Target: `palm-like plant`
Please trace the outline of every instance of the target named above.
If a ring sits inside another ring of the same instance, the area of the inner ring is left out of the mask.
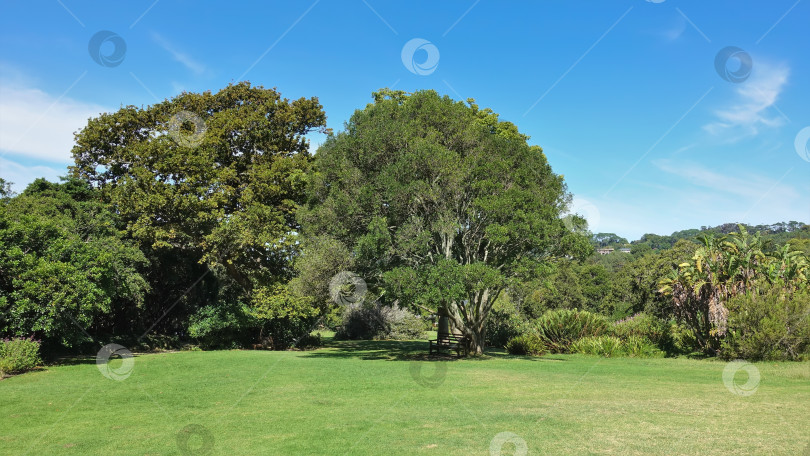
[[[678,318],[687,323],[692,329],[702,347],[711,352],[719,345],[719,338],[725,335],[727,329],[728,311],[725,304],[731,297],[742,294],[756,292],[761,284],[779,284],[787,291],[807,287],[810,266],[805,255],[798,251],[791,252],[788,247],[777,250],[771,255],[767,254],[769,243],[763,240],[760,233],[751,234],[740,224],[739,231],[726,236],[717,237],[713,234],[704,235],[698,238],[701,244],[690,261],[680,264],[672,274],[661,281],[659,292],[672,297]]]

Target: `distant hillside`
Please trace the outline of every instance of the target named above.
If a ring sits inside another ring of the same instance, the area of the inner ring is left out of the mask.
[[[793,239],[810,239],[810,226],[802,222],[790,221],[764,225],[752,225],[733,223],[727,223],[713,227],[702,226],[698,229],[689,229],[675,232],[670,235],[660,235],[651,233],[645,234],[638,240],[630,241],[613,233],[597,233],[592,236],[592,241],[595,247],[611,247],[616,248],[630,246],[636,249],[643,246],[647,246],[651,249],[658,250],[671,248],[678,240],[685,239],[694,241],[702,234],[714,233],[718,235],[725,235],[738,231],[738,225],[742,225],[750,232],[761,232],[764,239],[768,240],[777,245],[782,245]]]

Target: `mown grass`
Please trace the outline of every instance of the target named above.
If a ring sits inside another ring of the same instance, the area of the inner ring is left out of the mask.
[[[219,454],[361,454],[487,455],[495,435],[508,431],[524,439],[529,454],[702,454],[798,455],[810,447],[810,363],[756,363],[761,380],[754,394],[745,397],[731,393],[721,379],[726,362],[682,359],[607,359],[577,355],[549,355],[539,358],[510,357],[498,351],[482,359],[426,361],[427,342],[332,342],[327,348],[306,352],[233,351],[163,353],[137,356],[130,376],[119,382],[100,374],[93,359],[0,380],[0,454],[137,455]],[[516,447],[506,444],[502,454],[512,454]],[[746,383],[745,374],[738,375],[737,383]]]

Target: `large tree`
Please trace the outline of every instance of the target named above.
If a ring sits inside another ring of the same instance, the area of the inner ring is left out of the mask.
[[[325,129],[325,114],[316,98],[285,99],[275,90],[243,82],[230,85],[216,93],[186,93],[145,108],[128,106],[92,119],[76,136],[72,174],[99,188],[103,196],[125,223],[128,234],[139,241],[155,267],[149,281],[156,285],[154,299],[167,306],[182,295],[202,275],[215,271],[191,292],[197,294],[188,305],[199,306],[215,300],[218,292],[203,290],[222,289],[223,281],[228,281],[229,297],[235,293],[245,296],[245,301],[266,295],[293,276],[289,261],[295,254],[297,225],[294,212],[304,196],[305,176],[310,166],[308,132]],[[164,320],[164,309],[158,308],[150,320],[160,319],[175,328],[183,321],[170,322],[170,318],[186,319],[182,311]]]
[[[501,121],[490,109],[480,109],[472,100],[457,102],[432,91],[406,92],[383,90],[374,94],[374,103],[354,113],[343,132],[330,136],[317,153],[308,206],[301,216],[304,235],[328,236],[343,244],[352,254],[355,271],[367,281],[370,294],[386,302],[409,306],[448,317],[456,328],[462,331],[472,353],[482,353],[485,339],[484,324],[495,299],[513,281],[530,279],[549,259],[566,255],[586,255],[591,249],[587,236],[567,230],[561,218],[570,200],[562,176],[554,174],[541,148],[529,144],[513,123]],[[581,227],[582,218],[573,219]]]

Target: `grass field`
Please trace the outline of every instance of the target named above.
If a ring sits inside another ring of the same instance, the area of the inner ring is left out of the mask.
[[[810,451],[810,363],[757,363],[760,381],[744,395],[731,393],[723,379],[724,362],[681,359],[605,359],[574,355],[548,355],[541,358],[523,358],[494,353],[484,359],[423,361],[427,342],[341,342],[310,352],[228,351],[151,354],[136,357],[128,378],[118,381],[103,377],[93,359],[0,380],[0,454],[136,455],[199,454],[245,455],[250,454],[363,454],[488,455],[502,445],[502,454],[702,454],[798,455]],[[743,373],[734,378],[737,384],[747,383]]]

